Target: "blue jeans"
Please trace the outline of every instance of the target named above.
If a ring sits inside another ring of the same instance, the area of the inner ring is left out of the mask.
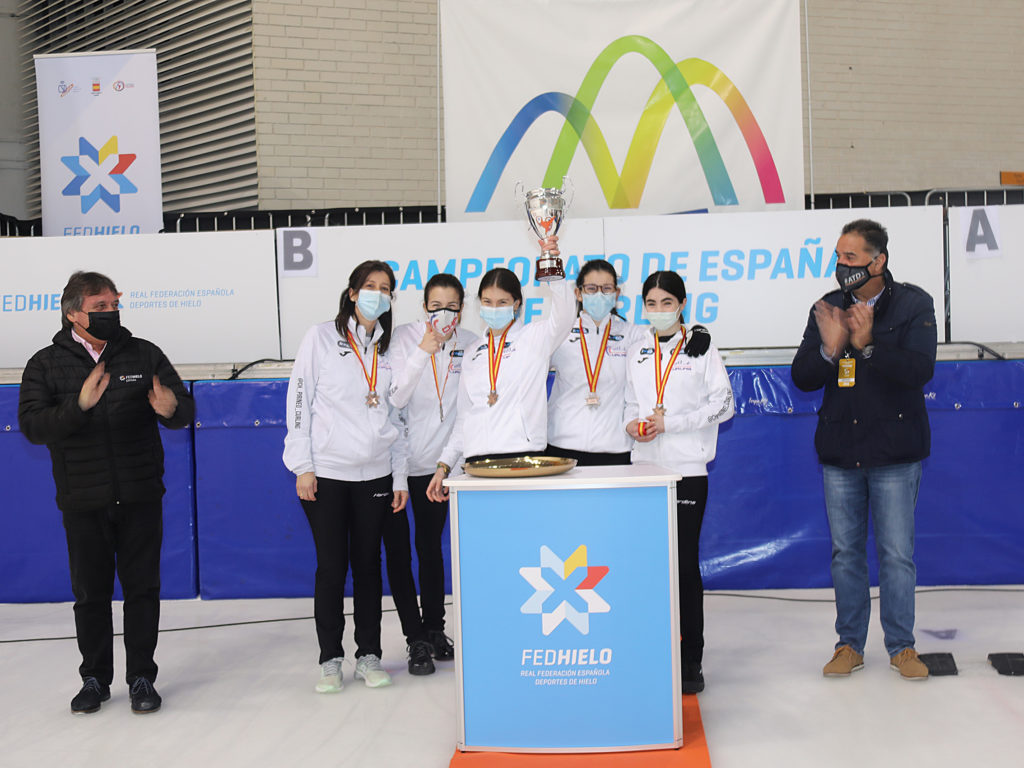
[[[871,468],[846,469],[823,464],[824,490],[832,543],[831,571],[836,597],[838,646],[847,645],[863,655],[867,635],[870,613],[869,579],[866,549],[869,509],[873,520],[879,566],[880,616],[886,649],[891,657],[914,644],[916,567],[913,561],[914,539],[914,516],[921,476],[921,462]]]

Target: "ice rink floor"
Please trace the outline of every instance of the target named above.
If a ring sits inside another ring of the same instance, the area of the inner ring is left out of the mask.
[[[161,669],[157,687],[165,702],[159,714],[132,716],[123,679],[123,648],[117,640],[112,697],[96,715],[71,716],[68,703],[79,687],[77,646],[73,636],[71,604],[0,605],[0,766],[184,766],[195,767],[322,766],[440,768],[448,765],[455,745],[455,695],[452,662],[439,663],[436,675],[416,678],[406,673],[404,646],[394,610],[384,611],[384,663],[395,679],[391,688],[371,690],[352,680],[352,664],[346,663],[344,692],[332,696],[312,692],[319,673],[310,599],[164,602],[158,659]],[[830,768],[1023,766],[1024,757],[1024,677],[999,676],[986,660],[989,652],[1024,652],[1024,587],[921,588],[917,602],[917,647],[920,652],[951,652],[961,674],[910,684],[889,669],[877,620],[877,600],[863,669],[848,679],[824,679],[820,671],[834,646],[832,591],[816,590],[706,594],[706,689],[699,697],[711,760],[715,768]]]

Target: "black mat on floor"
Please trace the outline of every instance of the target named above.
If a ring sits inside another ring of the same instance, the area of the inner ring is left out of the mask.
[[[939,676],[958,675],[958,670],[952,653],[927,653],[925,654],[919,654],[919,659],[925,664],[931,676]]]
[[[990,653],[987,658],[1000,675],[1020,676],[1024,676],[1024,653]]]

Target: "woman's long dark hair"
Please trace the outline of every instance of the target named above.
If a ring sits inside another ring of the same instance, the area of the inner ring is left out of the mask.
[[[610,274],[616,287],[618,287],[618,278],[615,270],[612,264],[605,260],[592,260],[586,262],[580,271],[576,280],[576,285],[580,290],[582,295],[584,279],[590,272],[599,271]],[[611,313],[617,316],[621,319],[626,320],[618,311],[617,306],[613,306]],[[578,317],[582,310],[582,301],[577,301],[576,312]]]
[[[393,271],[389,265],[382,261],[371,260],[359,264],[350,275],[348,286],[341,294],[339,305],[339,311],[335,319],[335,326],[338,333],[344,337],[347,331],[349,320],[355,316],[356,304],[349,296],[350,291],[358,292],[371,273],[378,272],[384,272],[389,278],[391,294],[390,298],[393,303],[395,299],[394,294],[396,281]],[[386,353],[390,342],[393,322],[393,314],[391,308],[377,319],[382,329],[382,335],[378,343],[378,350],[381,354]]]

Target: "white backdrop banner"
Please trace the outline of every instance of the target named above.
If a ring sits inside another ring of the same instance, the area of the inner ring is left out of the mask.
[[[584,261],[604,257],[616,268],[622,289],[618,309],[629,321],[643,323],[641,294],[643,282],[653,272],[664,269],[679,272],[689,290],[685,322],[708,325],[716,344],[722,348],[798,346],[812,302],[835,287],[833,250],[843,224],[860,217],[876,218],[889,230],[893,274],[898,281],[915,283],[931,294],[941,317],[944,276],[941,209],[934,207],[807,211],[567,220],[559,238],[568,278],[574,281]],[[467,291],[464,325],[481,332],[476,295],[481,275],[496,265],[512,269],[524,284],[524,321],[533,321],[545,312],[547,290],[532,280],[538,247],[525,222],[319,228],[313,237],[301,237],[303,229],[279,231],[278,244],[285,238],[298,250],[279,262],[279,288],[283,355],[293,358],[305,329],[337,315],[339,298],[355,265],[371,257],[389,262],[395,271],[398,286],[395,310],[395,325],[423,318],[422,288],[433,273],[448,272],[460,277]],[[285,267],[299,265],[318,272],[318,279],[301,279],[303,269]]]
[[[43,55],[35,56],[39,125],[42,215],[44,235],[78,236],[155,233],[163,227],[156,51],[151,50]]]
[[[1020,289],[1024,282],[1024,205],[950,208],[949,217],[951,340],[982,342],[1024,342],[1024,313],[1021,309]]]
[[[34,352],[47,345],[61,326],[60,296],[70,274],[77,270],[102,272],[113,280],[121,292],[121,321],[131,332],[160,346],[174,365],[248,361],[280,357],[273,231],[249,232],[168,234],[89,238],[0,238],[0,336],[5,339],[0,351],[0,368],[21,368]]]
[[[449,221],[512,218],[524,215],[512,196],[517,180],[531,187],[559,187],[567,175],[576,191],[572,214],[578,218],[614,215],[803,208],[804,173],[798,0],[521,0],[515,3],[441,0],[446,198]]]

